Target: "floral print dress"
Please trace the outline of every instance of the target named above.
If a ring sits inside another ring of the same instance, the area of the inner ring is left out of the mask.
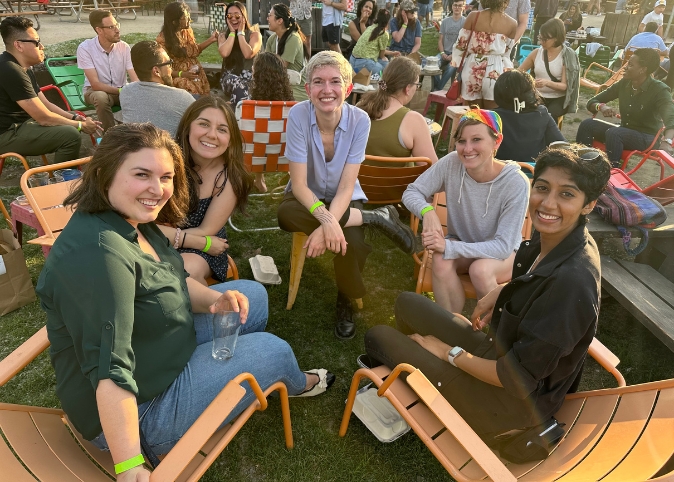
[[[211,92],[207,76],[198,59],[199,53],[199,48],[194,36],[192,29],[189,28],[178,31],[181,46],[185,48],[187,56],[178,58],[169,55],[173,63],[172,68],[174,72],[188,71],[195,66],[199,66],[199,78],[194,80],[181,77],[173,77],[173,84],[174,87],[183,89],[192,94],[203,95],[207,95]],[[165,50],[166,45],[163,33],[160,33],[156,40]]]
[[[513,65],[510,59],[510,53],[514,45],[514,40],[502,34],[474,31],[469,46],[468,41],[471,31],[462,28],[452,50],[452,64],[458,67],[465,51],[466,55],[461,76],[462,83],[461,90],[461,97],[466,101],[482,99],[489,100],[494,100],[494,85],[499,76],[504,72],[513,69]]]

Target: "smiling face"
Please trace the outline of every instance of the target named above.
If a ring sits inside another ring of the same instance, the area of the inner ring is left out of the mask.
[[[236,6],[230,6],[227,10],[227,21],[230,26],[232,31],[234,30],[241,31],[245,24],[241,10]]]
[[[572,5],[569,9],[568,13],[570,16],[574,16],[576,15],[577,7],[574,5]]]
[[[349,92],[349,86],[345,85],[338,68],[330,66],[325,66],[314,71],[312,77],[305,87],[310,100],[317,111],[325,113],[335,112],[341,108]]]
[[[487,171],[491,166],[493,162],[495,152],[498,148],[499,144],[492,136],[488,127],[484,123],[464,126],[456,143],[456,149],[460,159],[468,172],[474,179],[478,178],[480,173]]]
[[[139,151],[129,154],[119,167],[108,189],[108,200],[111,206],[125,217],[128,222],[135,227],[140,223],[146,223],[155,221],[159,213],[173,193],[174,161],[167,149],[144,148]]]
[[[529,206],[529,214],[535,229],[543,236],[560,241],[578,226],[579,216],[589,214],[597,201],[586,203],[586,197],[566,170],[558,167],[551,167],[542,172],[535,182],[531,191]]]
[[[230,129],[223,111],[214,107],[210,107],[203,110],[190,125],[189,136],[189,143],[193,160],[198,163],[214,159],[223,155],[229,146],[230,140]]]
[[[277,17],[273,8],[268,12],[267,21],[269,26],[269,30],[275,33],[280,30],[284,26],[283,19]]]

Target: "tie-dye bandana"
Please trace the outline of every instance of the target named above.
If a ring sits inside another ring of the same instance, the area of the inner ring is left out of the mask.
[[[500,117],[496,112],[473,107],[463,115],[460,120],[460,123],[466,119],[472,119],[477,121],[486,125],[496,133],[499,141],[502,139],[502,122]]]

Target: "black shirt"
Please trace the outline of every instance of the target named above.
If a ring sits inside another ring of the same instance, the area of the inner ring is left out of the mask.
[[[555,141],[564,141],[565,139],[545,106],[538,106],[537,110],[532,112],[523,112],[517,113],[512,110],[505,109],[500,107],[494,110],[501,116],[503,127],[503,140],[497,152],[496,157],[502,160],[511,160],[519,162],[533,162],[540,152],[546,148],[549,144]]]
[[[17,101],[26,100],[37,97],[40,89],[32,69],[24,69],[10,53],[6,51],[0,55],[0,134],[3,133],[16,123],[20,124],[32,118],[18,105]]]
[[[621,126],[648,134],[655,135],[663,125],[668,129],[674,128],[674,106],[670,89],[667,85],[649,76],[636,92],[633,90],[631,81],[624,78],[588,101],[587,108],[592,112],[596,112],[596,104],[609,102],[619,98],[619,109],[621,116]]]
[[[507,393],[513,397],[525,401],[533,410],[528,427],[547,419],[559,410],[567,393],[580,373],[590,344],[595,334],[599,311],[600,281],[600,260],[597,245],[584,226],[579,226],[548,254],[533,271],[527,273],[540,252],[540,238],[537,232],[530,241],[523,242],[514,261],[512,281],[503,288],[495,305],[489,332],[474,354],[489,359],[497,359],[497,375]]]

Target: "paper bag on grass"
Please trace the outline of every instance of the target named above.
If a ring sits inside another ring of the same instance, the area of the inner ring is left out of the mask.
[[[406,106],[410,109],[420,113],[423,115],[428,97],[430,92],[421,89],[417,89],[417,90],[410,101]]]
[[[358,72],[358,73],[353,76],[352,82],[355,84],[361,84],[367,86],[370,84],[371,78],[371,73],[368,69],[364,68]]]
[[[6,229],[0,229],[0,316],[4,315],[34,301],[36,297],[21,247],[11,231]]]
[[[422,60],[420,55],[419,52],[410,53],[410,54],[406,56],[412,60],[419,65],[423,64],[422,63]]]

